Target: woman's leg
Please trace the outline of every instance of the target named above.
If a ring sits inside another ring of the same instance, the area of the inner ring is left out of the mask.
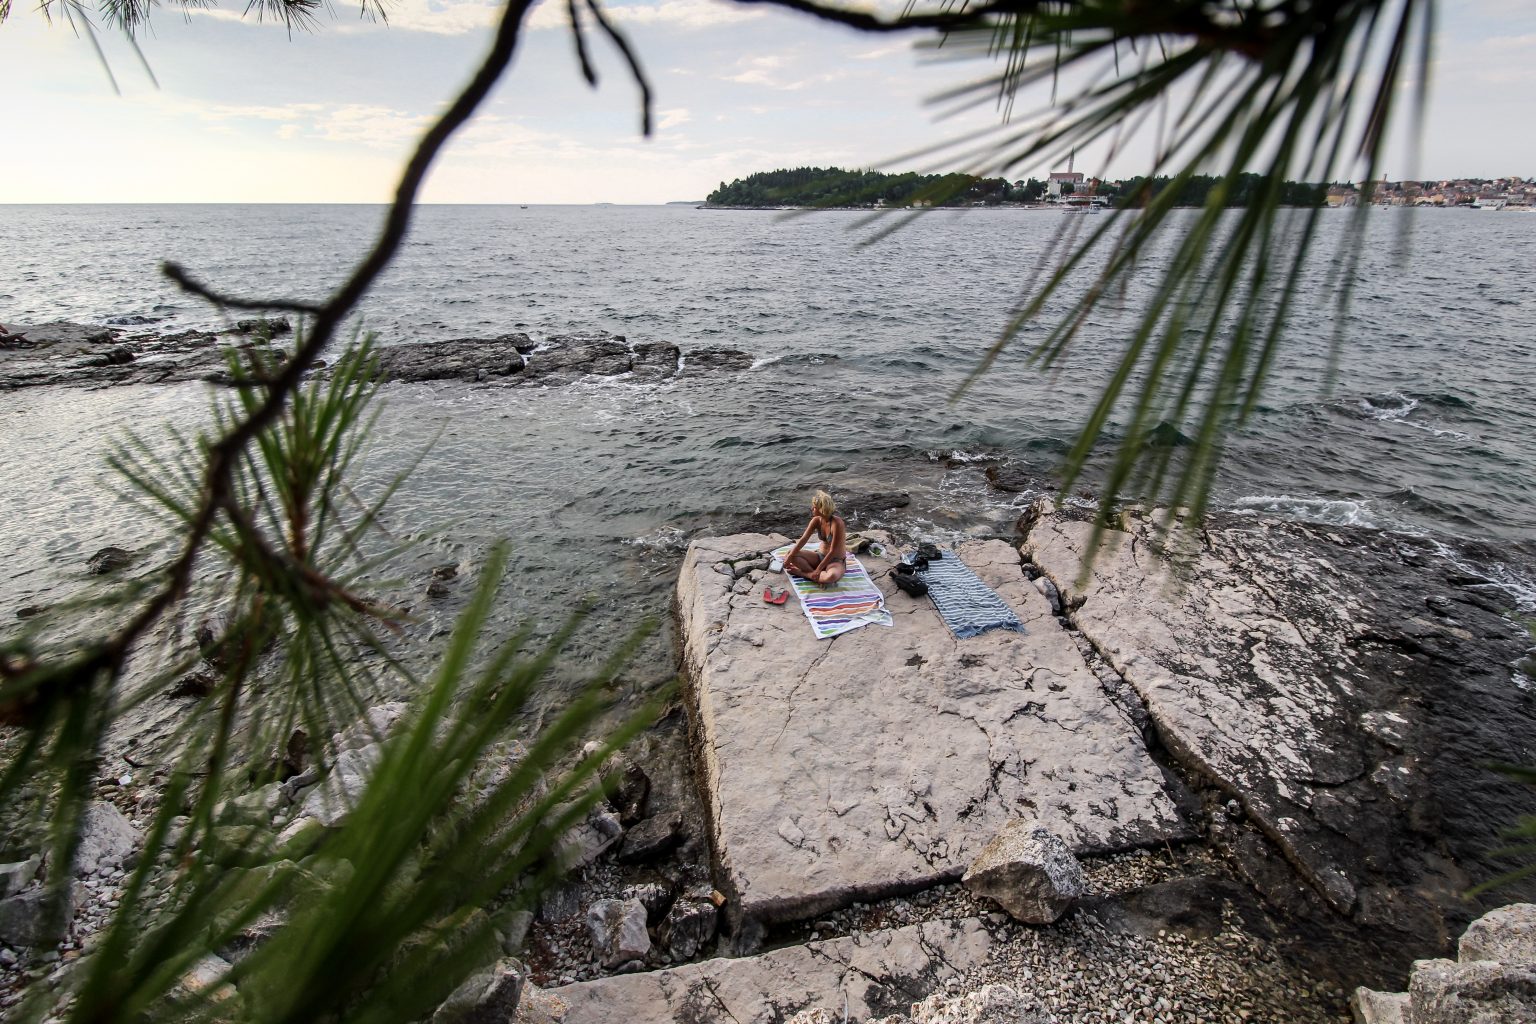
[[[843,561],[834,562],[821,572],[818,582],[823,586],[834,586],[845,574],[846,566]]]
[[[819,561],[820,555],[802,551],[786,563],[785,571],[791,575],[803,577],[810,577]]]

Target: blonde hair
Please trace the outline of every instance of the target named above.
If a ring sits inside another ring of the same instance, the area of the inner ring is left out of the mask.
[[[836,514],[836,506],[830,494],[823,490],[817,490],[813,496],[811,503],[814,510],[821,516],[829,519]]]

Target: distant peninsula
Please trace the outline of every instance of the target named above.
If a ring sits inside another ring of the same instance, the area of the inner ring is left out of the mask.
[[[941,174],[887,173],[869,170],[854,171],[838,168],[806,167],[760,172],[721,185],[707,197],[705,205],[711,208],[848,208],[1020,206],[1140,206],[1165,189],[1177,186],[1176,206],[1201,206],[1215,189],[1225,188],[1225,206],[1246,207],[1268,181],[1260,174],[1240,174],[1230,183],[1218,176],[1195,176],[1176,183],[1167,177],[1103,181],[1078,172],[1053,172],[1044,180],[1033,178],[1015,180],[958,173]],[[1286,182],[1281,187],[1281,206],[1317,207],[1326,203],[1328,185]]]

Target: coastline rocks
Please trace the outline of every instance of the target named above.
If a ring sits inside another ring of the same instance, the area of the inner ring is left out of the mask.
[[[1358,987],[1350,999],[1358,1024],[1474,1024],[1536,1021],[1536,904],[1517,904],[1491,911],[1472,923],[1460,939],[1458,960],[1434,959],[1414,962],[1407,993],[1386,993]]]
[[[1489,912],[1471,924],[1463,934],[1458,944],[1458,959],[1462,962],[1482,960],[1523,963],[1536,963],[1536,904],[1513,904]]]
[[[980,921],[970,918],[959,921],[940,921],[787,947],[741,959],[714,959],[658,971],[616,976],[555,988],[546,994],[564,1006],[563,1024],[610,1024],[621,1017],[627,1024],[675,1024],[679,1021],[733,1021],[756,1024],[787,1020],[802,1011],[835,1005],[837,1022],[843,1020],[845,1001],[849,1021],[863,1021],[905,1011],[942,985],[982,966],[993,948],[993,939]]]
[[[650,951],[651,945],[647,928],[647,910],[639,899],[620,900],[605,899],[594,902],[587,912],[587,923],[593,945],[604,967],[613,968],[629,961],[644,958]]]
[[[316,787],[307,794],[295,820],[315,819],[328,828],[336,828],[342,825],[359,801],[382,756],[382,745],[376,743],[342,750],[336,757],[328,772]]]
[[[524,987],[528,982],[527,969],[516,959],[504,958],[490,967],[472,974],[433,1013],[430,1024],[504,1024],[514,1019]]]
[[[682,814],[673,812],[653,816],[642,821],[623,835],[623,842],[616,857],[619,864],[635,864],[651,862],[664,857],[684,841]]]
[[[87,805],[82,820],[81,830],[72,870],[77,878],[125,866],[137,849],[140,839],[138,831],[113,804],[98,800]]]
[[[1522,690],[1512,668],[1529,645],[1529,634],[1501,613],[1514,605],[1483,580],[1473,580],[1425,539],[1244,517],[1215,517],[1173,558],[1159,551],[1155,516],[1129,515],[1122,530],[1108,530],[1086,577],[1092,524],[1049,512],[1036,515],[1022,551],[1057,588],[1074,627],[1127,683],[1164,746],[1191,774],[1237,808],[1212,817],[1211,835],[1276,907],[1323,923],[1349,919],[1399,965],[1439,948],[1477,909],[1460,897],[1473,883],[1509,870],[1491,856],[1508,824],[1536,811],[1536,795],[1488,767],[1494,762],[1525,763],[1528,738],[1536,729],[1536,700]],[[1525,881],[1506,890],[1505,896],[1528,897],[1536,887]]]
[[[644,384],[714,372],[742,372],[755,364],[752,354],[732,349],[708,348],[686,353],[670,342],[631,343],[624,336],[598,332],[552,336],[538,343],[522,332],[490,336],[376,346],[371,379],[383,382],[457,381],[518,386],[561,386],[587,379],[619,378]],[[287,356],[280,350],[266,348],[266,340],[292,330],[286,318],[240,320],[227,331],[188,330],[170,334],[129,334],[120,327],[92,327],[62,323],[15,327],[27,340],[0,349],[0,390],[47,385],[93,386],[201,381],[232,384],[225,352],[233,348],[253,368],[261,351],[270,351],[279,361]],[[322,363],[314,371],[323,377],[336,371]]]
[[[1058,920],[1085,890],[1085,879],[1080,865],[1062,840],[1048,831],[1021,820],[1015,820],[1008,823],[982,851],[963,877],[963,884],[974,893],[994,900],[1015,919],[1026,924],[1051,924]]]
[[[770,922],[802,919],[849,903],[957,879],[1004,823],[1024,815],[1057,833],[1076,852],[1112,851],[1189,835],[1161,773],[1130,724],[1112,704],[1070,635],[1058,627],[1045,600],[1026,579],[1017,552],[1001,540],[961,544],[958,555],[1017,612],[1029,632],[993,631],[957,642],[929,601],[890,600],[892,555],[859,557],[885,594],[894,627],[870,626],[818,641],[796,604],[769,606],[757,594],[766,581],[783,580],[752,567],[738,579],[734,567],[755,563],[785,539],[774,535],[746,534],[694,540],[686,555],[677,590],[683,672],[721,887],[734,902],[733,913]]]
[[[708,898],[700,899],[684,896],[675,901],[662,926],[662,934],[667,947],[674,958],[685,960],[691,959],[714,937],[718,922],[718,908]]]
[[[571,827],[556,844],[555,857],[563,871],[571,872],[592,863],[624,838],[624,830],[616,814],[601,807],[592,809],[583,821]]]
[[[99,550],[91,556],[87,563],[87,571],[92,575],[107,575],[131,565],[133,560],[133,554],[122,547],[108,546]]]
[[[8,897],[25,889],[34,879],[42,862],[42,855],[35,854],[25,860],[0,865],[0,898]]]
[[[1536,1021],[1536,964],[1513,964],[1485,961],[1462,963],[1446,960],[1426,960],[1415,963],[1408,991],[1407,1021],[1411,1024],[1521,1024]]]

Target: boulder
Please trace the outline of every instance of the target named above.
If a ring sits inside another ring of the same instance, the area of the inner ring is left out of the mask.
[[[87,564],[87,571],[93,575],[107,575],[122,569],[132,564],[133,560],[133,554],[125,549],[113,546],[108,546],[100,549],[92,555]]]
[[[1460,938],[1458,948],[1458,959],[1463,963],[1483,960],[1522,964],[1536,963],[1536,905],[1520,902],[1490,911],[1471,924]]]
[[[665,886],[654,882],[625,886],[620,897],[625,900],[638,900],[646,908],[648,924],[656,924],[664,917],[672,901],[671,893]]]
[[[651,945],[647,929],[647,914],[645,906],[637,899],[623,900],[604,899],[594,902],[587,912],[587,923],[593,946],[604,967],[613,968],[629,961],[642,958],[650,951]]]
[[[503,958],[490,967],[472,974],[437,1008],[431,1019],[431,1024],[507,1024],[517,1011],[523,988],[527,981],[527,970],[517,959]]]
[[[129,822],[115,806],[104,801],[92,801],[87,805],[83,817],[80,837],[73,865],[73,873],[78,877],[84,877],[101,871],[122,867],[137,849],[140,841],[138,830]]]
[[[1490,961],[1457,962],[1443,959],[1417,961],[1414,965],[1409,983],[1407,1024],[1527,1024],[1536,1020],[1536,964],[1508,964]]]
[[[562,922],[574,916],[580,911],[580,891],[576,886],[567,884],[556,884],[550,886],[540,894],[539,909],[539,918],[547,922]]]
[[[714,937],[718,920],[718,909],[711,901],[688,898],[681,898],[675,901],[664,922],[661,931],[668,949],[675,958],[683,960],[691,959]]]
[[[1225,926],[1224,912],[1229,905],[1241,916],[1245,930],[1254,935],[1268,937],[1273,931],[1249,887],[1232,879],[1216,876],[1189,876],[1162,881],[1111,896],[1084,898],[1082,905],[1108,924],[1148,939],[1157,938],[1161,932],[1174,932],[1189,938],[1211,939],[1219,935]]]
[[[1405,993],[1382,992],[1359,986],[1350,997],[1350,1007],[1356,1024],[1410,1024],[1409,1011],[1409,996]]]
[[[291,332],[291,322],[285,317],[273,317],[269,318],[249,318],[236,321],[235,327],[237,331],[243,334],[255,334],[266,337],[273,337]]]
[[[177,987],[184,995],[197,998],[203,998],[216,1003],[233,999],[237,994],[236,988],[225,981],[232,969],[232,965],[221,957],[210,954],[202,957],[181,977]]]
[[[627,828],[641,821],[645,816],[651,784],[649,778],[639,765],[631,763],[626,765],[614,785],[614,789],[609,798],[610,804],[618,814],[621,823]]]
[[[1033,1000],[1028,999],[1010,985],[993,983],[985,985],[978,990],[957,995],[933,994],[910,1008],[911,1024],[1025,1024],[1056,1024],[1054,1015],[1039,1009]]]
[[[389,702],[369,708],[362,718],[342,730],[335,738],[335,750],[340,751],[353,750],[378,743],[390,736],[399,722],[410,710],[410,705],[404,702]]]
[[[0,900],[0,943],[16,947],[35,947],[53,945],[63,938],[73,918],[74,909],[72,900],[67,898],[59,905],[50,889],[38,888]]]
[[[659,814],[644,820],[624,834],[622,846],[616,856],[617,862],[625,864],[647,863],[663,858],[679,845],[684,838],[682,817],[681,813]]]
[[[605,807],[599,806],[592,809],[586,819],[567,830],[557,843],[555,856],[562,869],[567,872],[573,871],[592,863],[623,839],[624,831],[617,816]]]
[[[1008,823],[984,849],[963,877],[963,884],[974,893],[993,899],[1018,921],[1031,924],[1048,924],[1057,921],[1085,890],[1085,879],[1080,865],[1067,846],[1058,836],[1023,819]]]
[[[328,772],[306,797],[298,813],[298,818],[314,818],[328,828],[340,827],[360,800],[382,756],[382,744],[375,743],[360,747],[344,749],[337,755]]]
[[[886,597],[894,627],[872,625],[819,641],[796,606],[768,606],[757,596],[764,582],[782,578],[752,571],[747,594],[736,594],[733,566],[759,558],[786,540],[780,535],[743,534],[694,540],[686,556],[676,591],[683,676],[721,884],[746,916],[770,922],[801,919],[847,903],[957,879],[1001,826],[1025,809],[1079,852],[1115,851],[1190,834],[1158,768],[1125,715],[1112,703],[1070,634],[1059,627],[1047,602],[1026,579],[1017,551],[999,540],[962,544],[958,555],[1019,614],[1027,633],[995,631],[957,642],[929,601],[894,600],[887,576],[896,554],[858,556]]]
[[[750,368],[755,361],[754,357],[749,353],[731,349],[709,348],[688,352],[683,357],[683,372],[687,374],[724,371],[742,371]]]
[[[0,865],[0,898],[11,896],[25,889],[35,878],[42,861],[41,854],[35,854],[26,860]]]

